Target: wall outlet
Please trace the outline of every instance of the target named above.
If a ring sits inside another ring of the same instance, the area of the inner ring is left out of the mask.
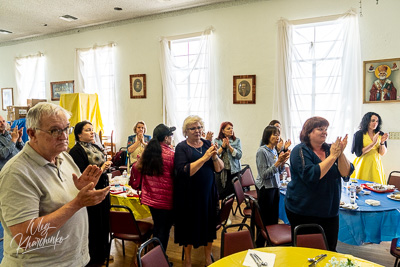
[[[400,132],[389,132],[389,139],[394,140],[400,140]]]

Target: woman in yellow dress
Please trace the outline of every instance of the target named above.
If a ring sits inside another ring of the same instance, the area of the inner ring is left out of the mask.
[[[388,138],[388,134],[380,131],[382,123],[381,117],[377,113],[369,112],[364,115],[360,124],[360,130],[355,133],[353,139],[352,151],[357,157],[354,161],[355,170],[351,177],[382,184],[387,184],[381,158],[387,151],[387,145],[386,141]]]

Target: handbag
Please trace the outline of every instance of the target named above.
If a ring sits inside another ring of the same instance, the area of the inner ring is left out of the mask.
[[[138,191],[141,191],[142,183],[142,175],[136,168],[136,163],[138,162],[136,162],[132,165],[131,170],[130,181],[129,183],[133,190],[134,189]]]

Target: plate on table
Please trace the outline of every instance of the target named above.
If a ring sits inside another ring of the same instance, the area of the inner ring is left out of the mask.
[[[380,201],[371,199],[367,199],[366,201],[365,199],[365,203],[371,206],[380,206],[381,202],[380,204]]]
[[[359,205],[358,207],[357,203],[353,204],[341,202],[340,204],[340,208],[348,210],[355,210],[359,209]]]
[[[361,187],[365,188],[374,192],[381,193],[394,192],[396,188],[392,185],[385,185],[370,183],[366,183],[368,184],[362,184]]]
[[[387,195],[388,198],[393,200],[400,201],[400,193],[395,193]]]

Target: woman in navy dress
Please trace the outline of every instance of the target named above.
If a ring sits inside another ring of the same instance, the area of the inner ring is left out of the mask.
[[[175,231],[175,242],[184,246],[185,260],[185,267],[191,266],[191,251],[192,247],[196,248],[200,246],[204,246],[205,262],[207,266],[211,264],[211,251],[213,239],[216,239],[216,230],[218,199],[218,195],[215,182],[214,171],[219,172],[223,169],[223,163],[217,155],[217,146],[212,144],[207,140],[201,138],[204,124],[201,118],[197,116],[190,116],[184,120],[183,129],[183,134],[188,138],[178,144],[176,148],[174,162],[177,175],[175,187],[175,209],[176,214]]]

